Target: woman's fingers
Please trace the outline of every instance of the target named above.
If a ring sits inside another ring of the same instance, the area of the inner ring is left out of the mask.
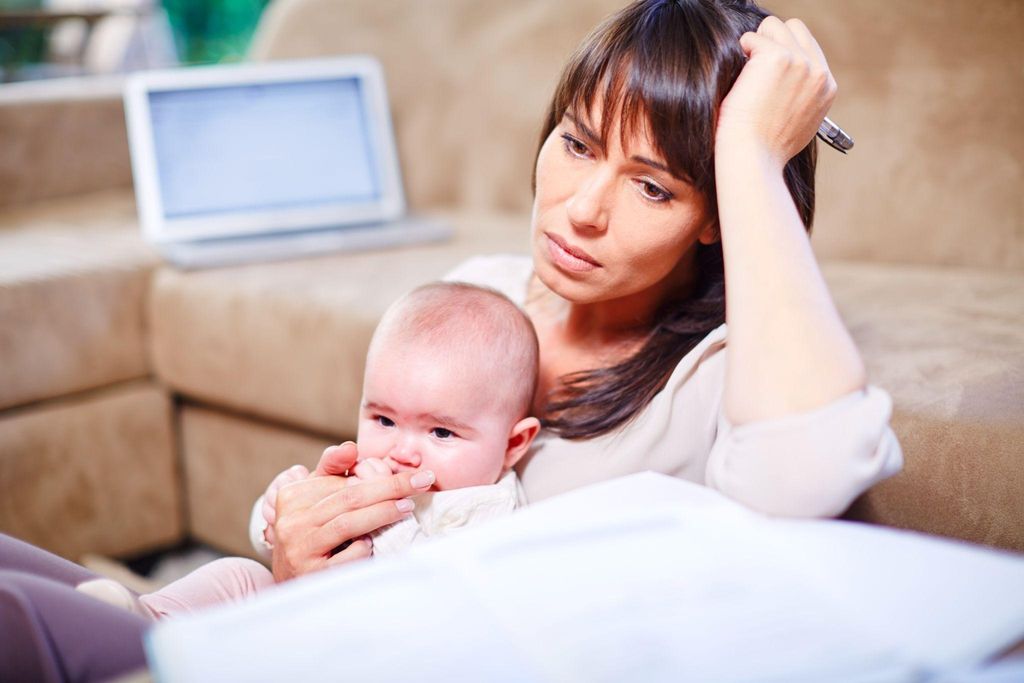
[[[311,526],[316,529],[312,542],[318,551],[326,552],[346,541],[369,533],[379,528],[400,520],[413,509],[414,503],[408,498],[426,491],[434,482],[434,474],[428,471],[400,473],[342,488],[309,510]]]
[[[798,19],[794,18],[786,21],[785,25],[797,43],[806,55],[827,71],[828,67],[826,58],[820,46],[804,22]]]
[[[326,566],[331,567],[336,566],[350,562],[368,558],[372,556],[372,542],[369,537],[365,537],[353,541],[348,547],[329,558],[326,562]]]
[[[767,38],[789,50],[800,54],[805,57],[803,48],[791,30],[788,22],[784,22],[776,16],[768,16],[762,21],[757,30],[756,34]]]
[[[330,446],[324,451],[314,472],[316,476],[331,475],[345,475],[355,464],[357,460],[357,448],[355,443],[349,441],[336,446]]]
[[[278,519],[284,514],[311,508],[327,499],[346,486],[345,478],[334,476],[312,476],[305,479],[289,483],[278,490],[275,503],[276,515]]]
[[[388,500],[342,513],[324,523],[312,534],[310,541],[317,552],[326,554],[346,541],[367,535],[378,529],[403,519],[414,507],[413,501],[402,499],[397,501]]]
[[[341,488],[328,499],[324,500],[321,506],[332,510],[335,515],[345,511],[363,508],[387,500],[393,501],[413,496],[428,490],[435,481],[434,473],[428,470],[405,472],[366,482],[350,487]]]

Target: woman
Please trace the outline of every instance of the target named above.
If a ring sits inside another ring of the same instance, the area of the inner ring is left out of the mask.
[[[837,91],[820,48],[801,21],[783,22],[745,1],[639,0],[608,20],[587,39],[565,69],[548,113],[536,162],[531,259],[475,258],[448,277],[496,287],[526,308],[541,339],[541,378],[535,408],[547,429],[518,470],[530,501],[595,481],[649,469],[705,483],[754,508],[780,515],[827,516],[840,514],[859,493],[902,467],[900,447],[888,426],[891,404],[885,392],[865,386],[864,365],[829,296],[807,240],[814,209],[815,132]],[[266,516],[277,581],[370,555],[371,546],[362,535],[403,515],[394,503],[413,493],[407,472],[358,496],[334,477],[307,477],[295,467],[269,487],[263,515],[254,509],[254,529]],[[319,474],[342,474],[355,462],[355,445],[348,444],[325,451]],[[332,551],[349,539],[358,539],[338,554]]]
[[[541,384],[535,405],[549,432],[519,472],[532,501],[588,482],[649,468],[707,484],[750,506],[778,515],[836,515],[860,492],[900,467],[900,449],[888,428],[889,402],[884,392],[865,388],[863,364],[827,293],[806,238],[813,213],[814,132],[834,99],[835,86],[816,42],[801,22],[781,22],[744,0],[639,0],[598,28],[568,65],[548,114],[536,165],[532,260],[480,259],[465,264],[452,276],[496,286],[524,305],[542,339]],[[88,573],[39,550],[0,536],[0,631],[21,637],[0,639],[0,672],[45,680],[99,680],[142,665],[142,619],[77,594],[72,587]],[[267,499],[275,578],[279,581],[371,554],[364,535],[405,515],[405,499],[432,485],[432,474],[421,470],[344,488],[341,475],[356,461],[353,443],[326,450],[314,478],[293,467],[275,481],[292,482]]]

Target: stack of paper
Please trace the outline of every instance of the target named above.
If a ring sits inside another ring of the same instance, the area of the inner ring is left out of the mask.
[[[578,490],[445,540],[415,548],[406,556],[323,573],[283,585],[248,603],[160,624],[147,642],[157,680],[376,681],[438,680],[451,681],[918,681],[972,667],[1024,637],[1024,558],[953,541],[848,522],[780,520],[760,516],[703,487],[655,474],[640,474]]]

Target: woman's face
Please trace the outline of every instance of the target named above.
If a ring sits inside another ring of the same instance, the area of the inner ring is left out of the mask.
[[[611,127],[605,147],[599,141],[601,102],[596,102],[589,115],[569,111],[545,141],[538,155],[532,225],[532,247],[535,272],[546,286],[571,303],[584,304],[636,298],[655,305],[693,282],[697,240],[711,244],[718,234],[708,218],[704,197],[688,183],[672,175],[644,134],[628,136],[623,147],[618,123]]]

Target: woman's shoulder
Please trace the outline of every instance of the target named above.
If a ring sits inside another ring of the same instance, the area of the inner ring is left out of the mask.
[[[493,254],[475,256],[465,260],[444,276],[444,281],[459,282],[488,287],[501,292],[518,305],[522,306],[525,301],[527,288],[532,272],[532,262],[529,256],[520,254]]]

